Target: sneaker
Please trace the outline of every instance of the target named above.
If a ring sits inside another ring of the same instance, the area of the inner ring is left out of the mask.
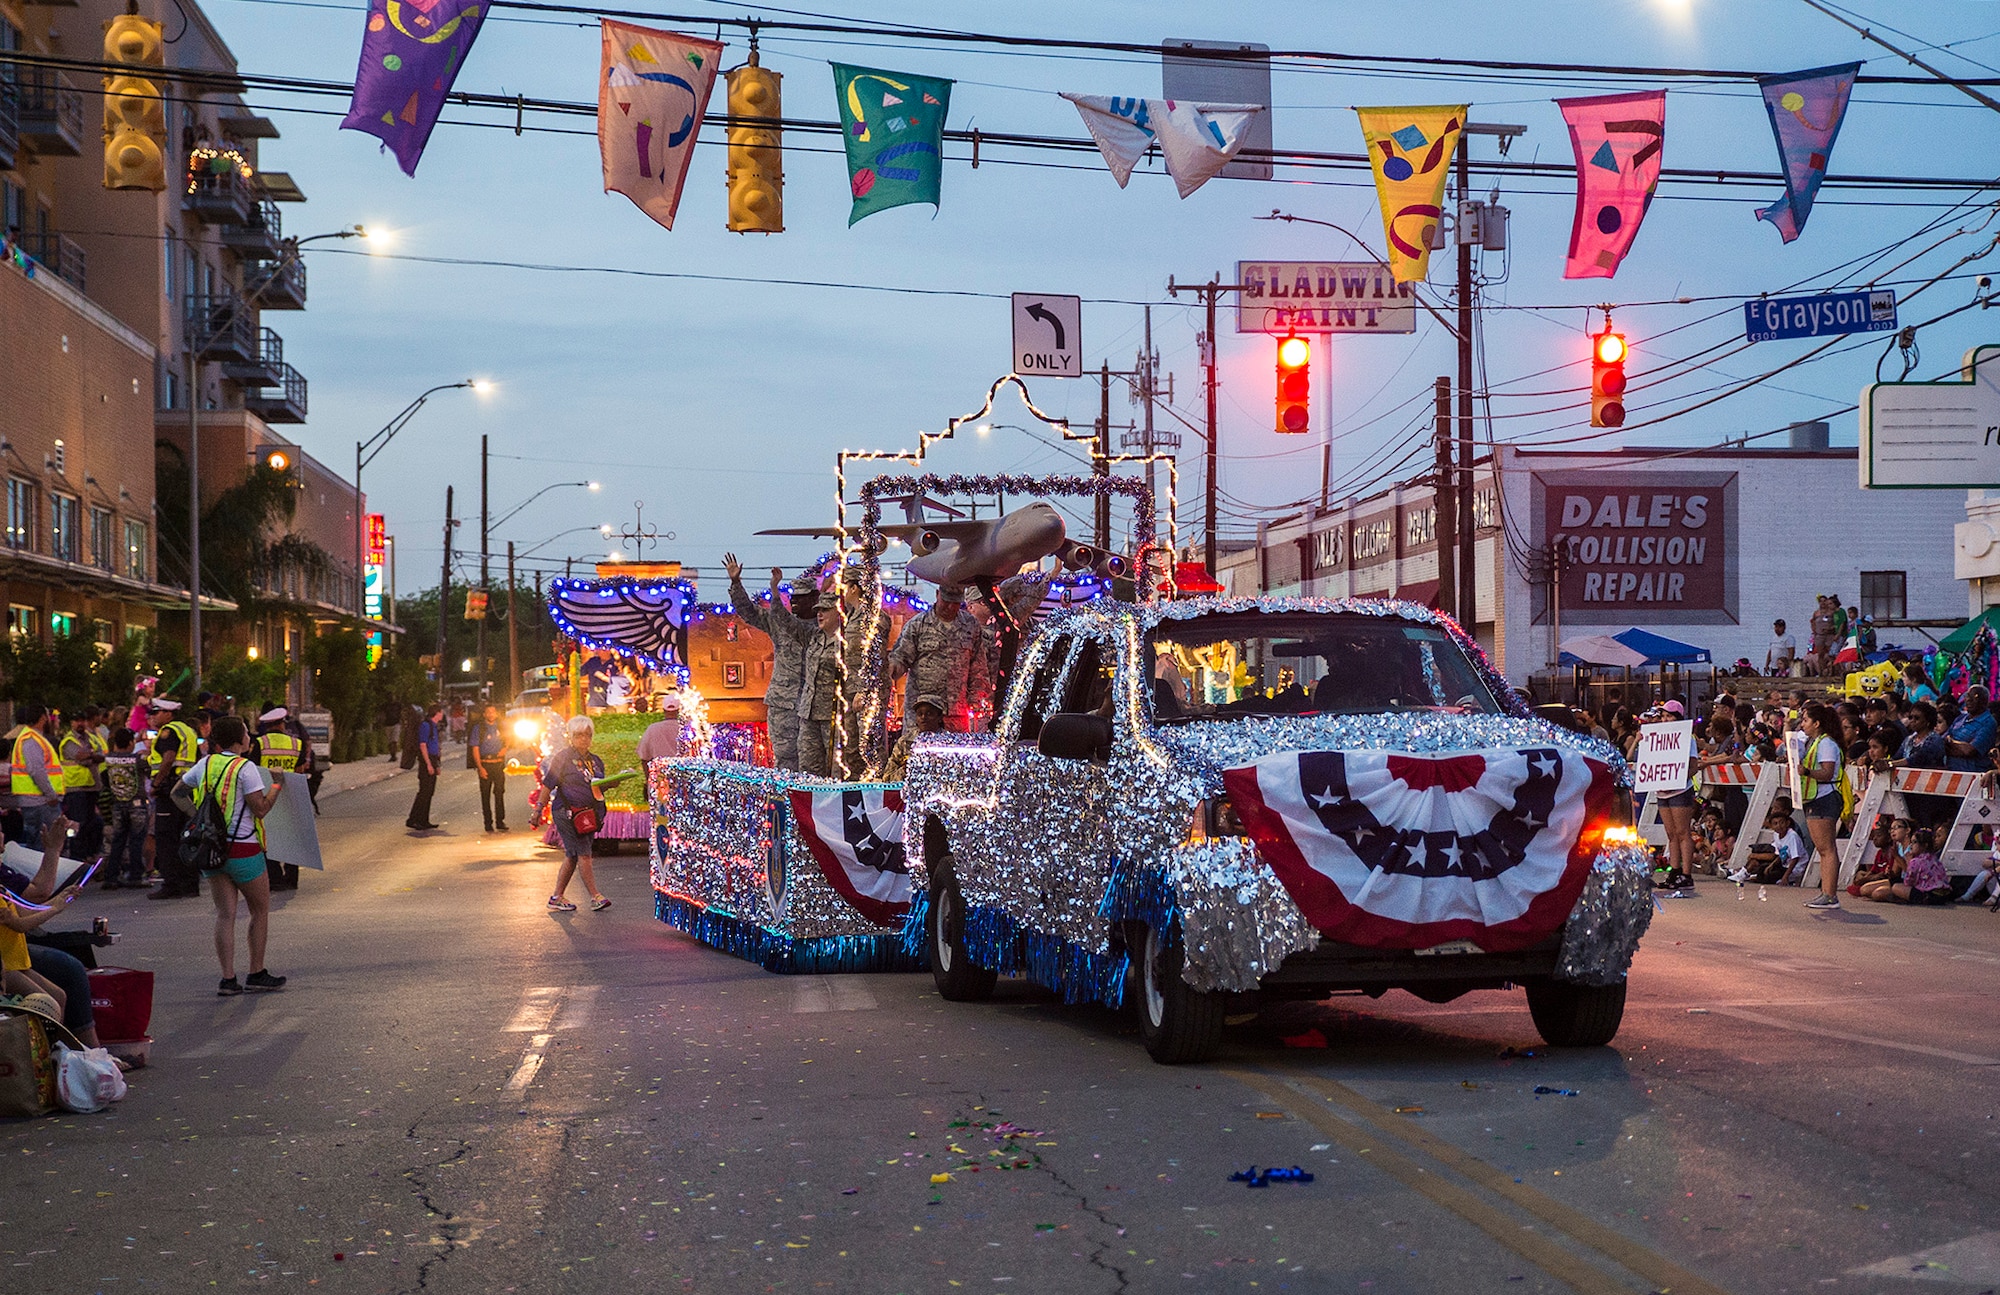
[[[556,896],[550,896],[546,905],[550,911],[565,912],[576,912],[578,905]]]
[[[234,976],[219,981],[217,992],[218,996],[238,996],[244,993],[244,985]]]
[[[1740,885],[1746,883],[1749,879],[1749,874],[1747,868],[1739,868],[1729,874],[1727,879],[1732,882]]]
[[[592,911],[601,911],[608,908],[612,905],[612,901],[607,897],[600,895],[593,898],[591,902],[591,907]]]
[[[1836,910],[1842,907],[1838,898],[1821,893],[1811,900],[1807,901],[1804,906],[1814,910]]]
[[[274,976],[267,970],[250,973],[246,980],[245,986],[248,990],[269,992],[281,990],[287,982],[288,978],[283,976]]]

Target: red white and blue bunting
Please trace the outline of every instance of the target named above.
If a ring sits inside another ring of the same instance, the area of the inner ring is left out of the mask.
[[[1380,751],[1288,751],[1224,772],[1226,792],[1252,839],[1309,921],[1329,939],[1380,949],[1418,949],[1462,939],[1489,953],[1528,947],[1558,932],[1575,904],[1591,865],[1595,834],[1583,830],[1592,822],[1608,822],[1615,788],[1610,767],[1554,747],[1480,750],[1431,758]]]
[[[912,890],[903,837],[905,816],[901,790],[892,788],[816,790],[793,790],[790,794],[798,831],[832,887],[868,920],[885,927],[900,925],[911,906]]]

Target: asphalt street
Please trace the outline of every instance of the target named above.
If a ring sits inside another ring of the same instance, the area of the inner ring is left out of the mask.
[[[406,834],[407,777],[329,798],[321,824],[330,866],[279,901],[270,964],[292,980],[282,994],[217,999],[207,902],[88,896],[74,920],[105,914],[124,937],[102,960],[157,972],[153,1063],[111,1113],[0,1124],[0,1253],[8,1293],[316,1289],[332,1292],[856,1291],[1711,1292],[1993,1290],[2000,1278],[2000,915],[1855,904],[1838,915],[1808,914],[1798,892],[1711,885],[1661,911],[1635,965],[1627,1023],[1614,1048],[1548,1053],[1517,994],[1485,993],[1436,1007],[1403,994],[1284,1007],[1234,1027],[1218,1063],[1170,1070],[1148,1060],[1128,1019],[1005,981],[991,1004],[942,1003],[926,975],[779,977],[695,943],[654,920],[644,856],[632,851],[599,863],[609,911],[545,912],[557,857],[523,833],[482,835],[472,774],[451,770],[439,791],[440,835]],[[1229,1179],[1252,1166],[1302,1167],[1315,1181],[1253,1188]]]

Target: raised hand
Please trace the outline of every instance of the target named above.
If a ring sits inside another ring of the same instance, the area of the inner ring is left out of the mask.
[[[732,581],[740,578],[742,565],[733,552],[723,554],[722,560],[726,573]]]

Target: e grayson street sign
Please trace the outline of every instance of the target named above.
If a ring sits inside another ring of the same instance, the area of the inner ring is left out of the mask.
[[[1891,289],[1808,297],[1764,298],[1744,302],[1746,339],[1750,342],[1801,339],[1866,331],[1893,331],[1897,326],[1896,297]]]

